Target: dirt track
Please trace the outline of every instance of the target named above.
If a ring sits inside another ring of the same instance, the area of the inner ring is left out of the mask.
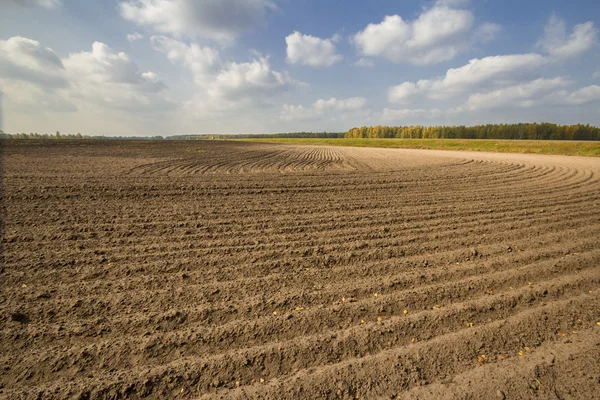
[[[600,160],[589,158],[456,152],[292,146],[218,142],[52,142],[34,146],[23,141],[7,145],[3,150],[2,217],[3,221],[0,308],[0,398],[366,398],[597,399],[600,376]]]

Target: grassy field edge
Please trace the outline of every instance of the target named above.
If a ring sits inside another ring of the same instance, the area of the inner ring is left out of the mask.
[[[600,157],[600,142],[566,141],[503,140],[455,139],[376,139],[314,138],[262,138],[258,139],[247,138],[235,140],[251,142],[309,145],[318,145],[364,147],[397,148],[439,150],[476,151],[557,155]]]

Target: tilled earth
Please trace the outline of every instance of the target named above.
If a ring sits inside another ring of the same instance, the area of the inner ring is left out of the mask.
[[[2,262],[0,273],[0,398],[290,398],[348,398],[591,399],[600,396],[600,159],[484,153],[273,145],[214,141],[161,142],[5,141],[2,145]]]

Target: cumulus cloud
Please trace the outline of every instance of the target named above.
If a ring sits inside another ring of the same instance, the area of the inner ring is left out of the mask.
[[[138,66],[129,59],[128,55],[122,52],[117,53],[111,48],[105,44],[100,42],[93,43],[91,52],[83,52],[72,54],[64,60],[64,64],[68,71],[73,81],[97,85],[108,84],[119,84],[126,85],[132,90],[142,92],[157,92],[166,88],[165,84],[152,72],[143,72],[139,70]]]
[[[144,37],[143,35],[137,32],[133,32],[135,33],[129,34],[127,36],[127,40],[131,43],[143,39]]]
[[[172,34],[177,36],[200,37],[208,38],[223,42],[232,41],[240,35],[251,30],[262,21],[268,8],[275,8],[274,4],[267,0],[205,0],[201,1],[191,0],[126,0],[119,4],[120,12],[122,17],[139,25],[148,26],[159,32]]]
[[[301,34],[300,32],[295,31],[289,35],[285,39],[287,46],[287,62],[291,64],[298,64],[316,67],[329,67],[343,59],[343,57],[337,53],[335,43],[340,39],[336,36],[329,39],[324,39],[314,36]]]
[[[448,69],[444,77],[422,80],[415,82],[405,82],[399,85],[391,87],[388,91],[388,101],[395,103],[403,103],[413,100],[415,96],[424,96],[435,99],[442,99],[484,87],[504,86],[529,80],[539,73],[539,68],[549,61],[539,54],[532,53],[528,54],[494,56],[470,60],[468,64],[458,68]]]
[[[333,97],[328,99],[320,99],[314,102],[311,106],[307,107],[300,105],[294,105],[284,104],[279,118],[285,121],[321,119],[328,117],[333,118],[337,116],[342,116],[346,113],[350,112],[355,113],[358,111],[366,111],[367,100],[363,97],[355,97],[344,99],[337,99]]]
[[[151,42],[155,50],[159,51],[167,55],[168,59],[174,62],[182,62],[193,74],[195,83],[200,86],[206,86],[222,68],[222,62],[220,56],[219,51],[208,46],[202,47],[194,43],[188,45],[183,42],[163,36],[152,36]]]
[[[279,72],[271,69],[268,57],[260,56],[249,62],[241,63],[232,62],[225,65],[208,88],[209,95],[220,98],[233,98],[251,96],[270,96],[289,89],[295,83],[287,73]]]
[[[188,110],[199,115],[207,115],[214,112],[221,113],[238,110],[244,107],[260,107],[269,105],[269,99],[278,96],[300,83],[292,79],[287,72],[275,71],[270,64],[269,57],[256,53],[254,58],[247,62],[226,62],[221,59],[219,51],[210,47],[202,47],[194,43],[188,45],[184,42],[163,36],[153,36],[151,40],[153,47],[157,50],[166,54],[171,61],[180,63],[186,67],[193,73],[195,84],[202,88],[193,98],[185,103]]]
[[[551,79],[546,79],[542,78],[521,84],[507,87],[484,93],[478,93],[470,95],[465,105],[467,109],[472,110],[507,108],[530,108],[545,103],[556,101],[556,97],[561,95],[557,90],[573,84],[571,81],[561,77]]]
[[[165,83],[152,71],[143,72],[124,52],[117,52],[107,45],[100,42],[94,42],[90,53],[85,51],[72,54],[63,61],[70,80],[69,98],[81,105],[90,105],[103,107],[109,109],[124,110],[132,112],[160,112],[172,109],[176,106],[171,100],[162,93],[166,88]]]
[[[5,0],[10,4],[14,4],[22,6],[39,6],[44,7],[49,9],[58,7],[62,5],[62,0]]]
[[[582,54],[596,44],[597,33],[591,22],[577,25],[569,35],[563,21],[554,16],[548,21],[543,38],[537,44],[547,52],[547,56],[535,53],[494,56],[471,60],[461,67],[448,69],[444,76],[412,82],[404,82],[388,89],[387,97],[390,103],[405,104],[425,99],[444,100],[452,98],[456,100],[466,99],[464,104],[452,110],[456,113],[472,111],[526,108],[557,105],[564,106],[582,105],[595,102],[597,97],[597,86],[591,86],[569,93],[565,88],[574,83],[570,80],[562,77],[547,78],[543,76],[545,66]],[[483,24],[480,29],[494,31],[494,27],[487,27]],[[407,111],[402,109],[399,116],[404,116]],[[389,115],[399,115],[388,110]]]
[[[361,58],[354,63],[354,66],[361,67],[368,67],[368,68],[376,66],[373,60],[364,58]]]
[[[584,106],[590,104],[600,103],[600,86],[592,85],[570,92],[564,88],[573,84],[573,82],[561,77],[550,79],[539,79],[519,85],[512,86],[489,92],[471,94],[465,104],[452,110],[453,113],[478,112],[486,110],[508,110],[547,107],[565,107]]]
[[[20,81],[0,80],[1,86],[3,91],[8,94],[6,101],[6,107],[8,111],[20,112],[27,114],[53,113],[74,112],[78,111],[78,107],[65,97],[65,90],[50,90],[46,87],[37,85],[30,82]]]
[[[70,84],[67,72],[61,60],[53,50],[42,45],[37,41],[22,37],[13,37],[6,40],[0,40],[0,86],[5,94],[5,101],[7,110],[31,113],[48,112],[65,112],[77,110],[76,106],[64,97],[64,93]]]
[[[53,88],[66,86],[67,82],[64,65],[55,52],[51,49],[43,46],[37,41],[22,37],[17,36],[4,40],[0,40],[0,78],[24,81],[43,86]]]
[[[596,85],[592,85],[580,89],[571,93],[565,98],[565,102],[571,105],[581,105],[593,103],[600,103],[600,86]]]
[[[412,21],[405,20],[399,15],[386,16],[380,24],[369,24],[366,28],[355,35],[353,41],[359,54],[363,56],[380,57],[396,63],[410,63],[420,65],[433,64],[452,59],[458,54],[468,48],[478,40],[491,40],[500,29],[498,25],[489,23],[476,27],[474,17],[471,11],[463,9],[459,9],[445,3],[439,3],[421,13],[417,19]]]
[[[545,27],[544,34],[537,44],[551,56],[558,59],[567,59],[579,56],[592,48],[597,42],[598,31],[594,26],[593,22],[588,22],[574,26],[572,33],[568,34],[565,21],[553,15],[548,21]]]
[[[88,104],[104,106],[111,108],[139,111],[172,108],[173,104],[160,93],[167,87],[156,74],[150,71],[144,72],[124,53],[115,51],[105,44],[96,41],[92,46],[92,51],[76,53],[62,59],[52,50],[31,39],[20,37],[14,37],[0,42],[0,81],[10,103],[9,108],[27,112],[62,111],[74,111]]]
[[[422,91],[426,90],[426,86],[423,82],[430,82],[428,81],[423,81],[423,80],[416,83],[410,82],[403,82],[402,84],[394,86],[389,88],[387,96],[389,102],[396,103],[406,103],[412,100],[417,95]]]
[[[282,120],[287,121],[308,120],[316,118],[318,116],[317,112],[313,109],[309,107],[305,107],[301,105],[294,105],[284,104],[281,111],[280,118]]]
[[[333,97],[327,100],[320,99],[315,102],[312,106],[317,110],[325,110],[330,109],[342,111],[347,110],[354,110],[364,108],[366,104],[366,99],[363,97],[355,97],[344,99],[339,100]]]

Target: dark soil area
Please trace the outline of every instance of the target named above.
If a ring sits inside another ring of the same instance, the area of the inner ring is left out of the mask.
[[[296,146],[210,141],[183,142],[5,141],[2,150],[0,305],[0,398],[19,399],[191,398],[492,399],[597,399],[600,376],[600,160],[591,158],[360,148]]]

